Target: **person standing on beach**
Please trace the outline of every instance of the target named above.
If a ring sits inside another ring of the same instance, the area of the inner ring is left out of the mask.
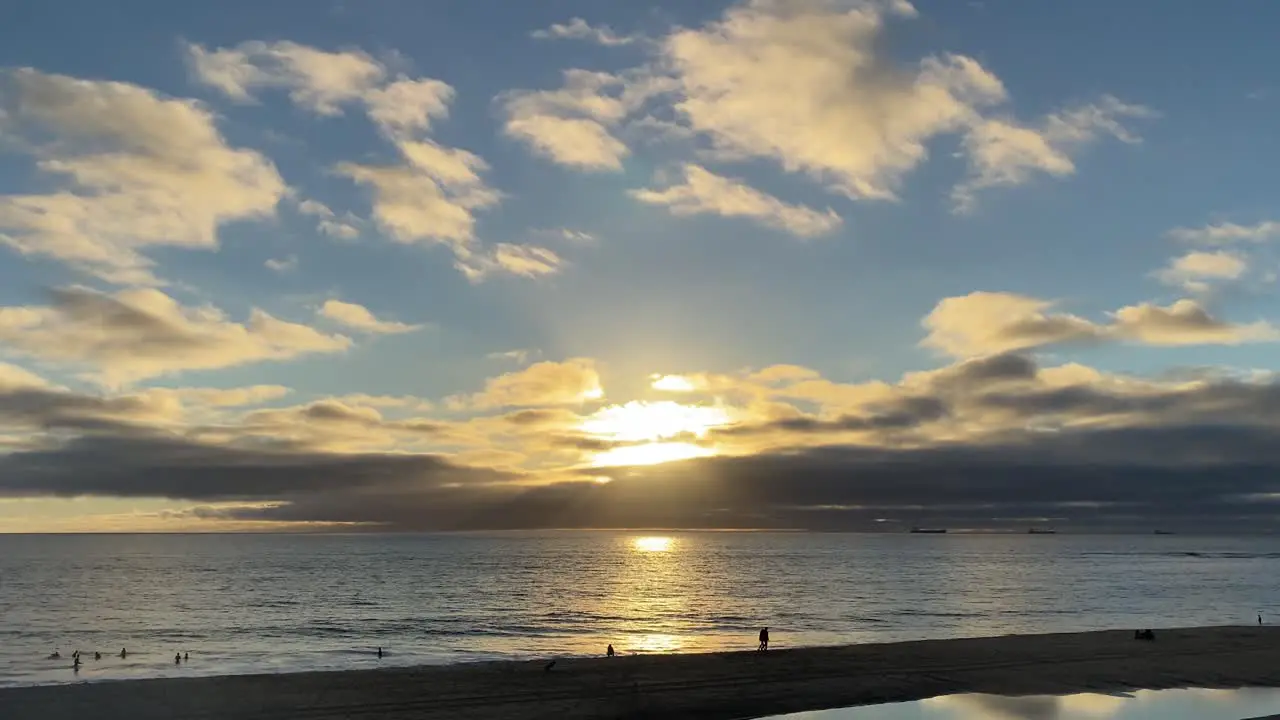
[[[767,626],[760,630],[759,635],[759,642],[758,651],[767,651],[769,642],[769,630]]]

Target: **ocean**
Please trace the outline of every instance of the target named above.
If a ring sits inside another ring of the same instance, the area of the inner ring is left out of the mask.
[[[1257,613],[1280,623],[1280,537],[1003,535],[878,535],[781,533],[570,531],[419,535],[0,535],[0,687],[135,678],[350,669],[502,659],[601,654],[609,643],[620,653],[663,653],[755,648],[757,629],[768,624],[775,647],[1062,631],[1255,623]],[[86,660],[78,673],[71,670],[71,654],[78,649]],[[175,665],[174,653],[190,653],[190,660]]]

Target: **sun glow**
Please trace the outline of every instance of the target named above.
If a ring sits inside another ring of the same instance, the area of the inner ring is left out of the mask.
[[[706,436],[711,429],[728,425],[732,420],[725,410],[718,407],[683,404],[671,401],[648,402],[634,401],[602,408],[584,421],[581,430],[602,439],[626,444],[598,453],[592,459],[592,465],[600,466],[649,465],[714,455],[715,449],[696,442]]]
[[[635,537],[632,542],[634,548],[640,552],[665,552],[671,550],[673,543],[673,538],[660,536]]]

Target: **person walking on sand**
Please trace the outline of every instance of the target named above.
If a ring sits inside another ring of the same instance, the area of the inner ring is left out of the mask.
[[[759,640],[758,651],[762,652],[768,650],[769,640],[769,628],[766,626],[761,629],[759,633]]]
[[[1260,614],[1258,614],[1257,619],[1258,624],[1262,626],[1263,622],[1262,618]]]

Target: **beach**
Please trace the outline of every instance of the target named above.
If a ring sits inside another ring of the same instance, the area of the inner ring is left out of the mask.
[[[278,720],[337,720],[341,718],[512,720],[519,718],[743,718],[836,707],[911,700],[951,693],[1052,694],[1144,688],[1280,686],[1280,626],[1157,629],[1155,641],[1135,641],[1132,630],[960,639],[720,653],[559,659],[549,671],[545,661],[495,662],[381,670],[148,680],[0,689],[0,718],[51,720],[79,718]]]

